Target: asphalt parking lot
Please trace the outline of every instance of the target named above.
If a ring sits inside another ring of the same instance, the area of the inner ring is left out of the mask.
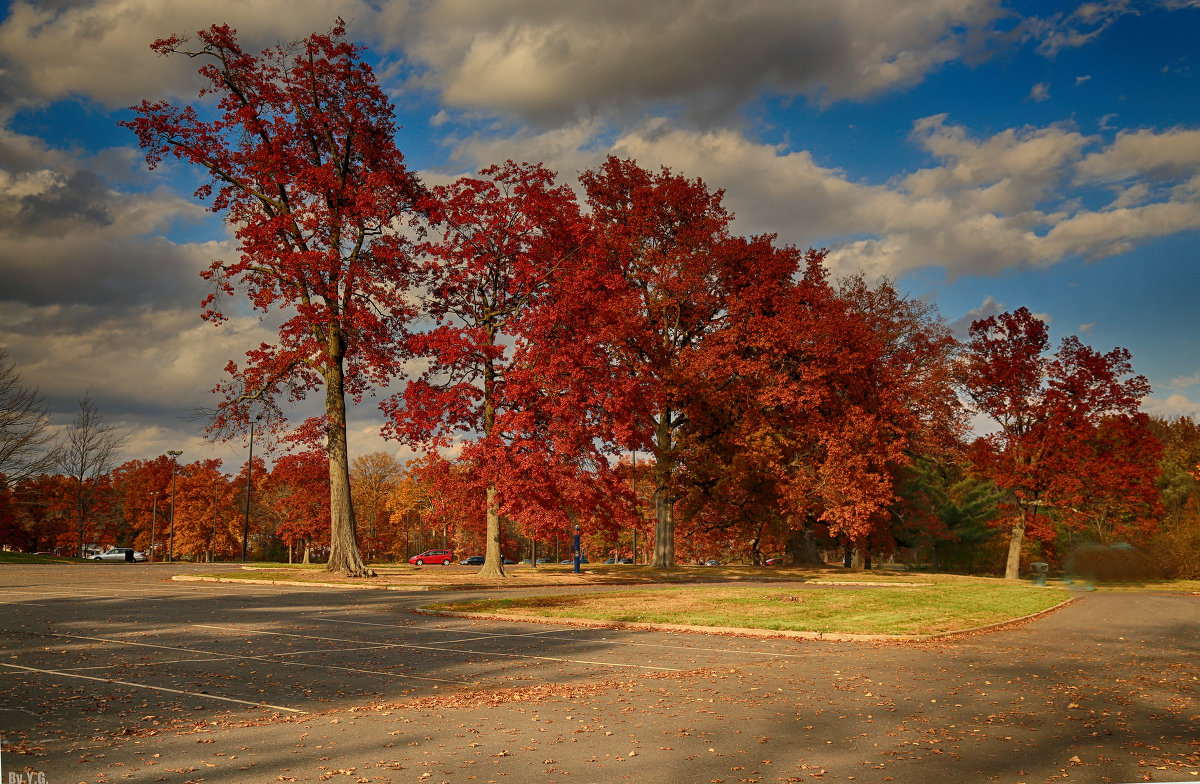
[[[446,594],[169,581],[168,575],[205,566],[83,564],[0,567],[0,763],[4,776],[42,773],[45,781],[299,782],[599,782],[956,781],[1047,782],[1200,781],[1200,596],[1095,593],[1058,612],[1008,630],[933,643],[856,643],[748,638],[427,617],[410,612]]]

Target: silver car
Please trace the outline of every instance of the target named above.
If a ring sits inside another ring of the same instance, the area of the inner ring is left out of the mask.
[[[103,561],[115,561],[124,562],[128,561],[139,562],[143,562],[147,560],[147,556],[143,553],[130,548],[112,548],[102,553],[94,556],[93,555],[92,560]]]

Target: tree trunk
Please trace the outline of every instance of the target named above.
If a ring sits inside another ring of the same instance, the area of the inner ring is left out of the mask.
[[[672,476],[671,456],[672,438],[670,422],[671,415],[668,410],[659,413],[659,420],[656,426],[655,463],[655,489],[653,497],[655,508],[656,521],[654,555],[650,566],[657,568],[675,567],[673,502],[671,482]]]
[[[793,530],[786,546],[785,557],[789,565],[825,565],[816,545],[815,536],[810,522],[806,521],[799,530]]]
[[[486,492],[486,518],[487,522],[485,562],[478,574],[482,577],[490,577],[501,578],[506,576],[503,566],[501,550],[501,532],[498,494],[494,485],[490,485]]]
[[[478,574],[483,577],[502,578],[506,576],[503,566],[503,557],[501,551],[501,533],[498,492],[494,483],[490,483],[486,492],[486,542],[485,563]],[[497,375],[493,362],[489,358],[484,365],[484,394],[483,401],[484,437],[490,437],[495,427],[496,412],[494,394]],[[495,345],[495,330],[489,325],[488,334],[489,345]],[[519,544],[519,534],[517,538]]]
[[[1020,578],[1020,556],[1025,530],[1025,521],[1022,516],[1014,519],[1011,531],[1009,547],[1005,573],[1005,579],[1016,580]]]
[[[329,557],[326,570],[332,572],[340,572],[352,577],[372,577],[376,574],[366,566],[357,545],[356,528],[351,498],[346,422],[346,413],[342,359],[340,355],[330,361],[325,373],[326,387],[327,447],[329,459],[331,528]]]

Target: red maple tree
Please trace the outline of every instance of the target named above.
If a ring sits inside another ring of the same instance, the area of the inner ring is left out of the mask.
[[[482,499],[486,517],[486,554],[481,576],[504,576],[500,540],[502,515],[520,523],[529,535],[539,536],[543,529],[566,525],[566,515],[595,505],[606,494],[586,491],[596,477],[612,474],[598,451],[597,406],[613,391],[593,371],[607,371],[609,366],[588,350],[588,331],[571,328],[584,302],[602,299],[587,261],[588,231],[571,190],[556,183],[554,174],[542,166],[509,162],[434,190],[443,227],[438,238],[424,244],[423,288],[427,293],[424,307],[436,324],[410,339],[412,353],[428,360],[428,369],[384,406],[391,416],[390,434],[411,445],[428,450],[447,449],[461,439],[458,463],[469,470],[442,472],[442,480],[470,484],[479,494],[460,487],[446,497]]]
[[[277,534],[288,547],[290,552],[294,546],[303,551],[302,562],[309,563],[312,547],[326,545],[329,540],[330,503],[328,457],[323,452],[309,451],[304,453],[283,455],[274,466],[264,487],[271,500],[271,504],[279,519]]]
[[[241,49],[232,28],[219,24],[197,33],[195,43],[180,35],[156,41],[151,48],[163,55],[184,55],[202,60],[199,72],[209,83],[200,93],[218,97],[217,118],[205,120],[208,109],[145,101],[135,108],[138,117],[124,124],[136,133],[152,169],[169,155],[204,168],[211,179],[196,193],[235,230],[241,255],[236,261],[216,260],[204,275],[217,289],[204,303],[204,318],[217,323],[225,319],[220,298],[241,292],[253,309],[279,316],[278,341],[248,350],[245,365],[227,364],[230,379],[215,389],[223,397],[211,429],[220,435],[243,430],[257,412],[278,421],[280,397],[295,401],[324,386],[325,415],[305,423],[297,434],[313,443],[323,439],[330,459],[331,551],[327,569],[360,576],[368,573],[357,547],[349,481],[346,439],[346,395],[357,400],[370,385],[385,383],[399,372],[401,329],[409,314],[403,292],[409,278],[411,245],[404,223],[424,209],[424,193],[396,146],[393,110],[357,46],[346,42],[344,24],[339,20],[329,34],[313,34],[292,46],[269,49],[256,56]]]
[[[765,251],[770,239],[745,240],[729,235],[731,216],[723,206],[723,192],[710,190],[701,180],[690,180],[665,168],[655,174],[632,161],[609,157],[599,168],[581,175],[597,234],[596,265],[621,279],[623,287],[611,296],[606,318],[598,319],[611,362],[639,381],[643,390],[639,398],[627,399],[625,446],[650,452],[653,457],[655,526],[653,566],[666,567],[675,565],[675,505],[681,496],[681,431],[687,421],[685,398],[705,370],[688,359],[708,337],[724,328],[735,303],[757,301],[753,290],[782,285],[795,268],[794,259],[778,265],[779,256]]]
[[[1027,536],[1045,540],[1053,538],[1055,521],[1077,529],[1096,519],[1103,531],[1122,519],[1137,519],[1144,528],[1161,447],[1152,443],[1146,419],[1136,411],[1141,399],[1151,392],[1146,378],[1133,373],[1130,352],[1118,347],[1103,355],[1068,336],[1053,356],[1045,356],[1050,343],[1046,324],[1024,308],[973,322],[961,370],[962,385],[978,412],[991,418],[1000,429],[975,441],[973,452],[977,467],[1003,491],[1010,536],[1005,577],[1018,579],[1022,543]]]

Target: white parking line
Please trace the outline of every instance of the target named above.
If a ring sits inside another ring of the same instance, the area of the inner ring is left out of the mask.
[[[648,647],[691,652],[710,653],[742,654],[775,658],[809,658],[809,654],[793,654],[763,651],[702,647],[621,641],[602,638],[603,641],[612,646]],[[611,629],[590,629],[584,628],[573,632],[565,632],[559,629],[513,634],[502,633],[488,634],[457,640],[463,642],[480,639],[503,638],[537,637],[543,639],[581,639],[576,632],[611,632]],[[377,626],[416,631],[433,631],[457,634],[480,634],[476,631],[439,628],[435,630],[423,630],[418,627],[330,618],[315,618],[320,621]]]
[[[465,685],[473,685],[472,681],[412,675],[389,671],[302,662],[283,661],[272,657],[316,652],[325,653],[353,652],[369,649],[395,647],[389,644],[356,645],[351,648],[316,651],[287,652],[259,655],[228,654],[197,649],[136,642],[127,640],[46,632],[41,635],[104,642],[113,644],[145,647],[206,655],[210,656],[212,661],[249,660],[290,666],[343,671],[387,676],[412,680],[432,681]],[[137,664],[116,664],[111,666],[119,667],[128,666],[142,666]],[[89,667],[64,669],[95,669]],[[159,662],[148,662],[148,667]]]
[[[208,699],[276,710],[305,715],[307,711],[300,709],[259,702],[248,701],[208,694],[192,692],[145,684],[54,670],[49,670],[4,663],[0,663],[0,666],[23,671],[56,676],[88,680],[111,684],[151,690],[198,698]]]
[[[468,649],[401,643],[388,643],[387,647],[444,652],[482,656],[495,656],[590,665],[618,668],[628,668],[658,671],[681,672],[678,668],[622,663],[617,663],[577,659],[496,652],[477,651]],[[242,627],[236,627],[196,624],[199,628],[207,628],[232,632],[292,637],[346,643],[354,643],[358,641],[341,638],[333,638],[310,635],[304,635],[249,629]]]
[[[467,631],[439,628],[424,628],[417,626],[407,626],[396,624],[389,624],[329,618],[316,618],[315,620],[333,623],[341,623],[373,626],[425,633],[469,634],[477,635],[456,640],[455,642],[464,642],[488,639],[518,637],[535,637],[541,635],[551,635],[559,630],[548,630],[540,632],[517,634],[493,633],[482,634],[477,631]]]

